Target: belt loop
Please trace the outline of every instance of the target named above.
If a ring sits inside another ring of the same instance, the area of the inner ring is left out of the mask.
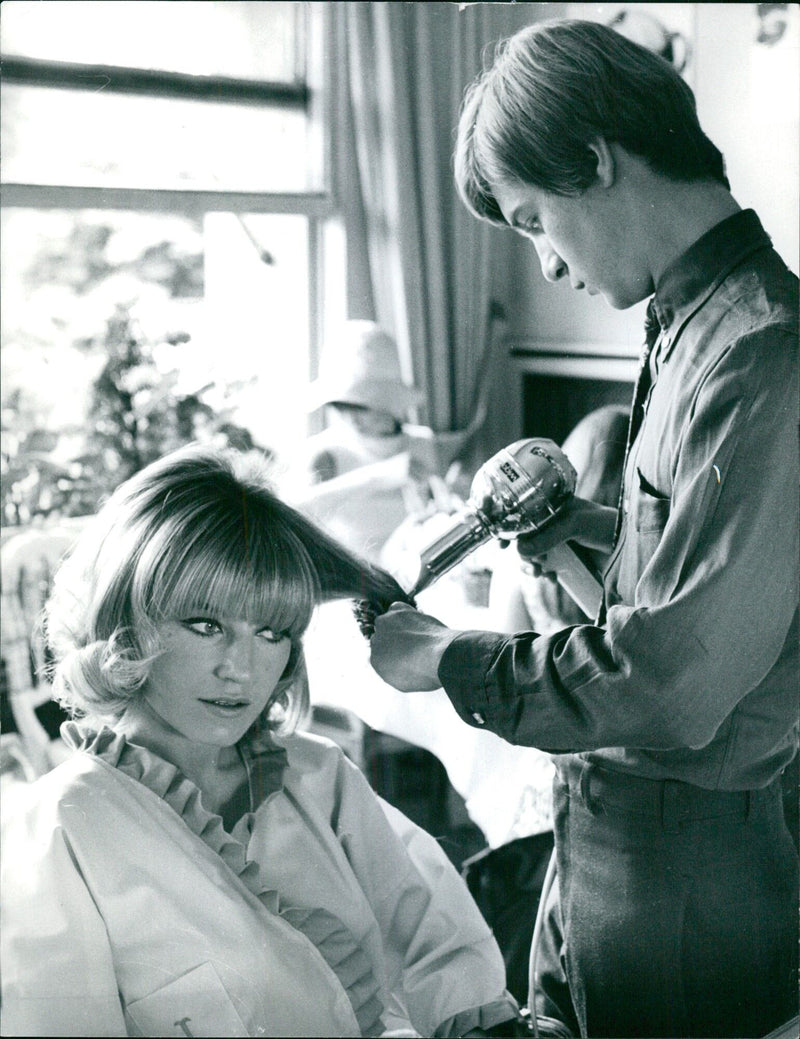
[[[584,805],[591,814],[596,814],[597,809],[591,794],[591,786],[590,781],[593,768],[592,762],[584,761],[581,770],[579,782],[579,787],[580,795]]]

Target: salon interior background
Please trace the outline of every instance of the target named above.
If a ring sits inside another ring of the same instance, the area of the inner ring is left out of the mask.
[[[316,368],[320,342],[346,317],[374,317],[396,334],[407,376],[424,390],[417,420],[441,432],[468,426],[480,383],[490,386],[488,416],[475,446],[477,458],[524,434],[561,436],[579,416],[563,409],[583,411],[628,392],[640,340],[642,309],[613,312],[602,301],[544,285],[533,250],[514,235],[481,226],[463,211],[452,184],[450,153],[459,100],[487,45],[532,21],[565,15],[609,20],[623,10],[652,13],[679,44],[705,129],[724,152],[736,199],[757,209],[779,252],[798,270],[798,8],[795,4],[321,3],[5,2],[2,6],[2,445],[4,530],[94,510],[99,495],[150,456],[193,436],[217,435],[267,448],[279,458],[314,427],[299,401]],[[559,385],[567,395],[557,414],[542,404]]]

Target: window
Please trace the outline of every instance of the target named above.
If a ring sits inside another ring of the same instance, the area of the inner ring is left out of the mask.
[[[307,433],[307,417],[297,403],[312,370],[324,291],[322,247],[333,208],[328,190],[325,105],[326,5],[307,3],[118,0],[69,3],[9,0],[3,3],[2,62],[2,315],[4,485],[29,483],[4,503],[4,523],[24,522],[35,512],[96,507],[74,488],[89,477],[87,439],[114,425],[93,397],[112,354],[119,353],[117,393],[129,396],[134,418],[119,416],[151,450],[167,450],[178,431],[166,422],[165,393],[175,412],[192,400],[192,421],[242,426],[256,443],[281,455]],[[124,478],[126,467],[108,450],[105,464]],[[328,299],[334,313],[344,301]],[[68,503],[57,487],[71,491]]]

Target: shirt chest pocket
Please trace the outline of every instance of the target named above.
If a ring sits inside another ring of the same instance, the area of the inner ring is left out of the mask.
[[[637,585],[643,573],[649,564],[661,541],[670,513],[671,502],[669,497],[660,495],[637,470],[636,475],[638,485],[633,491],[628,502],[626,532],[619,557],[616,584],[618,600],[630,604],[634,604]]]
[[[249,1034],[212,964],[207,961],[152,993],[125,1005],[126,1014],[136,1030],[133,1034],[148,1036],[200,1036],[237,1037]]]
[[[666,497],[657,496],[640,488],[634,504],[632,520],[635,532],[641,539],[656,535],[659,541],[669,517],[671,501]]]

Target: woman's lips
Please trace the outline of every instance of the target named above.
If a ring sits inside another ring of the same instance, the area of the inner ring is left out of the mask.
[[[245,709],[250,706],[249,701],[235,700],[228,700],[221,698],[201,699],[200,702],[210,709],[225,715],[235,714]]]

